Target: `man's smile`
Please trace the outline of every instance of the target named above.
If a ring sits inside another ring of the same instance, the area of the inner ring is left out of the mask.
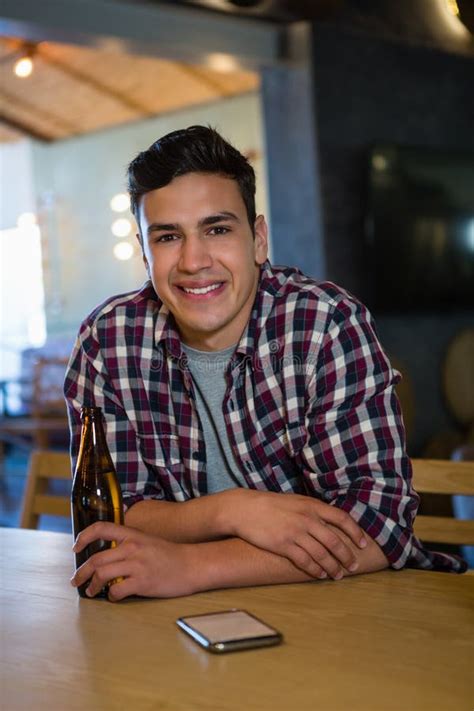
[[[225,282],[219,281],[215,281],[213,282],[208,282],[195,284],[176,284],[177,288],[187,297],[196,297],[200,298],[213,297],[221,294],[225,286]]]

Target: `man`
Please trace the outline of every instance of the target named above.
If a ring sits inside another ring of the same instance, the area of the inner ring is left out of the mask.
[[[141,290],[109,299],[83,321],[64,385],[70,413],[73,459],[78,453],[80,406],[103,407],[108,441],[123,491],[126,527],[100,523],[79,534],[76,551],[98,538],[117,541],[116,547],[91,557],[73,576],[75,586],[91,579],[87,594],[94,595],[111,579],[125,578],[110,587],[109,597],[116,601],[129,595],[176,596],[214,588],[312,580],[413,565],[461,570],[462,564],[444,555],[426,553],[411,532],[418,499],[411,487],[411,467],[404,450],[403,426],[394,388],[398,380],[378,342],[367,310],[353,297],[330,282],[319,284],[292,268],[273,268],[267,260],[267,228],[263,216],[255,214],[255,176],[246,159],[212,129],[196,125],[164,136],[129,165],[129,192],[139,231],[138,238],[149,280]]]

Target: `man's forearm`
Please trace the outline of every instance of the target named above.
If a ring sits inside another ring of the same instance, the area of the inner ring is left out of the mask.
[[[227,504],[228,492],[219,493],[192,499],[186,502],[171,502],[159,500],[145,500],[137,503],[128,509],[125,515],[125,524],[130,526],[173,542],[184,543],[194,543],[217,540],[230,535],[225,525],[225,508]]]
[[[194,592],[223,588],[271,584],[307,582],[315,579],[301,570],[286,558],[259,548],[240,539],[232,539],[197,544],[188,546],[190,584]],[[381,570],[388,566],[388,561],[377,544],[368,537],[369,541],[366,549],[356,552],[359,567],[354,574],[344,570],[344,576]]]
[[[280,572],[280,563],[275,570],[276,561],[283,561],[284,583],[289,573],[292,581],[302,579],[294,574],[301,573],[305,579],[313,579],[325,570],[335,579],[349,574],[349,569],[356,573],[370,572],[387,567],[388,561],[377,544],[365,534],[367,546],[362,548],[353,543],[359,539],[352,531],[352,541],[342,528],[341,522],[334,526],[327,520],[319,531],[332,531],[338,537],[333,540],[342,542],[346,549],[348,563],[330,564],[324,560],[324,549],[319,546],[319,554],[323,557],[315,559],[319,565],[297,544],[297,537],[290,548],[284,543],[293,537],[283,535],[282,540],[278,541],[288,523],[287,517],[279,518],[276,504],[297,505],[302,504],[322,507],[325,515],[337,513],[335,509],[305,497],[290,495],[261,494],[244,490],[230,490],[180,503],[152,500],[139,502],[126,512],[125,523],[129,526],[172,542],[186,544],[222,543],[224,539],[240,539],[250,557],[244,556],[242,572],[246,575],[245,564],[255,560],[255,551],[273,556],[261,560],[257,557],[258,574],[264,574],[268,567],[273,571]],[[230,543],[228,559],[227,548],[217,546],[202,550],[207,565],[213,562],[207,555],[207,551],[215,551],[219,564],[218,569],[233,574],[242,567],[239,560],[239,547],[235,548],[237,556],[233,555],[235,543]],[[239,509],[246,521],[254,523],[254,529],[266,534],[247,539],[247,531],[241,531],[234,520]],[[221,562],[220,556],[221,550],[227,551]],[[261,503],[271,506],[269,510],[261,507]],[[309,540],[312,536],[305,535],[302,541]],[[307,525],[308,519],[303,519],[303,526]],[[258,580],[251,578],[254,582],[248,584],[258,584]],[[255,569],[251,567],[249,573],[253,575]],[[200,555],[200,548],[193,554]],[[271,578],[268,582],[280,582]],[[272,521],[268,528],[269,516]]]
[[[286,558],[259,548],[243,540],[235,538],[226,540],[188,545],[189,564],[188,573],[190,577],[189,584],[193,592],[198,592],[215,589],[284,583],[308,582],[315,579],[298,568]]]

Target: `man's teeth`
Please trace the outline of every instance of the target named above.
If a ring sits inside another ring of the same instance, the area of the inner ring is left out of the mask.
[[[218,288],[221,286],[221,283],[217,283],[215,284],[201,288],[190,288],[182,287],[183,289],[186,293],[195,294],[205,294]]]

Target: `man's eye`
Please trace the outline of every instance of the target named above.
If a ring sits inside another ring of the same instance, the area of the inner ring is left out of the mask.
[[[158,243],[164,243],[173,241],[177,239],[177,235],[173,234],[164,234],[156,237],[154,241]]]
[[[229,228],[222,226],[215,226],[209,230],[209,234],[214,235],[223,235],[227,234],[230,230]]]

